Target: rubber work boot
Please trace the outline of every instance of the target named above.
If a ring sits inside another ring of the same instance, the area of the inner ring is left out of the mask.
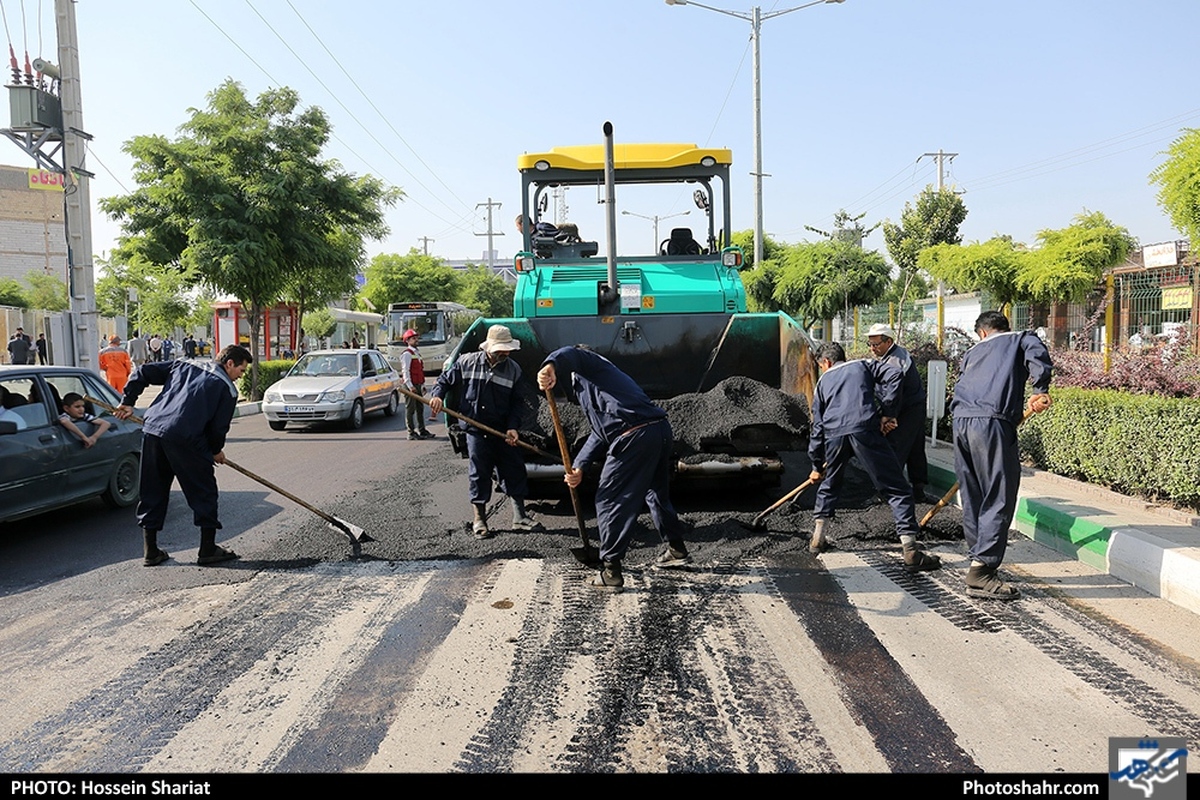
[[[1020,593],[1017,588],[1001,580],[997,575],[997,568],[984,565],[971,565],[968,570],[965,581],[967,586],[967,595],[971,597],[1001,600],[1014,600],[1020,597]]]
[[[472,531],[477,539],[486,539],[492,536],[487,524],[484,504],[473,504],[474,514],[472,525]]]
[[[620,591],[623,587],[624,583],[620,561],[605,561],[600,571],[591,581],[591,585],[598,589],[615,592]]]
[[[939,557],[925,553],[915,545],[902,547],[905,569],[911,572],[939,570],[942,564]]]
[[[211,565],[240,558],[234,551],[215,545],[216,528],[201,528],[201,541],[198,553],[197,565]]]
[[[654,567],[669,569],[682,567],[692,563],[692,559],[688,553],[685,543],[681,540],[669,541],[667,548],[658,557],[654,563]]]
[[[809,548],[809,552],[814,555],[819,554],[828,549],[828,541],[825,535],[824,530],[827,520],[823,518],[817,518],[814,523],[814,529],[810,541]]]
[[[156,566],[168,560],[170,555],[165,551],[158,548],[156,539],[157,535],[157,530],[144,530],[144,567]]]
[[[541,530],[543,527],[529,516],[525,508],[523,498],[510,498],[513,506],[513,514],[512,525],[513,529],[523,531],[530,531]]]

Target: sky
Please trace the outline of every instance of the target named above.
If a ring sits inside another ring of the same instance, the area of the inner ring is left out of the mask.
[[[612,121],[617,142],[687,142],[733,150],[733,228],[753,227],[753,108],[750,22],[699,7],[648,0],[463,0],[439,3],[394,0],[77,0],[84,128],[94,137],[89,157],[93,201],[136,189],[124,143],[139,134],[171,136],[225,79],[234,79],[252,96],[281,85],[297,90],[303,104],[321,107],[334,125],[325,155],[353,174],[374,174],[406,195],[387,215],[391,235],[366,247],[369,255],[421,249],[447,259],[483,259],[488,201],[492,202],[498,261],[509,261],[519,242],[511,221],[520,210],[519,154],[602,141],[602,124]],[[761,54],[765,231],[782,242],[815,241],[807,226],[828,230],[838,209],[863,217],[864,226],[899,218],[905,203],[938,178],[931,152],[955,153],[944,174],[969,209],[961,232],[968,243],[1001,233],[1031,244],[1039,230],[1065,227],[1084,210],[1102,212],[1145,244],[1178,239],[1147,178],[1174,139],[1200,124],[1200,100],[1188,35],[1200,28],[1200,4],[1194,0],[848,0],[799,9],[763,22]],[[653,216],[668,217],[694,209],[688,190],[636,195],[619,191],[618,250],[650,252]],[[7,38],[16,51],[57,61],[53,0],[0,0]],[[571,189],[566,204],[585,237],[604,240],[603,220],[593,189]],[[98,256],[111,250],[122,231],[97,209],[93,210],[93,249]],[[21,149],[3,139],[0,164],[33,166]],[[677,223],[701,228],[696,211],[687,219],[663,219],[661,238]],[[803,3],[762,3],[763,15]],[[864,243],[886,254],[881,230]],[[751,5],[706,3],[748,15]]]

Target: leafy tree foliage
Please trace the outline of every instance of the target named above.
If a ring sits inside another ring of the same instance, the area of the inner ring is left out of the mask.
[[[756,266],[754,262],[754,230],[748,229],[746,230],[733,232],[731,236],[731,243],[741,248],[744,254],[747,268],[752,268]],[[764,233],[763,240],[763,261],[767,262],[777,258],[781,251],[785,246]]]
[[[1038,248],[1030,253],[1026,263],[1016,277],[1016,285],[1022,299],[1045,302],[1058,302],[1083,299],[1097,284],[1105,271],[1121,263],[1137,243],[1126,228],[1114,225],[1103,213],[1085,211],[1075,217],[1072,225],[1062,229],[1046,229],[1037,234]]]
[[[337,323],[332,314],[328,308],[319,308],[302,315],[302,327],[306,335],[324,339],[333,333]]]
[[[457,301],[466,306],[481,311],[485,317],[506,317],[512,314],[513,306],[514,286],[508,284],[484,265],[470,265],[461,280]]]
[[[1166,152],[1167,158],[1150,176],[1150,181],[1159,185],[1158,202],[1167,213],[1176,229],[1188,236],[1194,244],[1200,243],[1200,129],[1185,129],[1184,133],[1174,141]]]
[[[788,247],[780,259],[780,267],[773,297],[783,310],[798,318],[804,327],[832,318],[858,305],[868,305],[876,302],[886,289],[890,271],[885,259],[877,251],[866,251],[856,245],[840,241],[798,244]]]
[[[208,324],[212,307],[197,302],[195,288],[197,278],[192,270],[150,263],[135,255],[128,263],[117,263],[114,258],[103,264],[103,274],[96,282],[96,296],[98,309],[103,313],[112,316],[128,315],[131,331],[169,333],[180,327],[188,327],[200,318],[201,324]],[[137,300],[127,301],[129,289],[135,289]]]
[[[9,278],[0,278],[0,306],[7,306],[21,308],[29,308],[29,303],[24,288],[15,279]]]
[[[830,231],[824,231],[806,224],[805,229],[818,234],[825,238],[847,242],[861,247],[863,242],[867,237],[883,223],[877,223],[869,228],[864,228],[861,222],[867,212],[852,217],[845,209],[840,209],[834,216],[834,228]]]
[[[366,270],[366,283],[361,292],[377,310],[384,310],[390,303],[413,301],[433,301],[452,300],[459,296],[461,281],[459,274],[442,259],[424,254],[413,247],[407,255],[381,254],[373,257]],[[505,313],[511,314],[511,304]]]
[[[959,195],[949,189],[936,190],[931,185],[926,187],[918,197],[915,206],[906,202],[898,225],[889,221],[883,224],[885,242],[889,253],[900,271],[894,293],[901,309],[905,307],[909,298],[914,296],[920,279],[919,256],[923,249],[939,244],[960,244],[961,238],[958,231],[968,212]]]
[[[961,292],[983,290],[998,304],[1007,304],[1017,300],[1016,278],[1029,254],[1026,250],[1017,248],[1009,238],[997,237],[984,242],[961,245],[942,243],[923,250],[918,259],[918,267]]]
[[[140,136],[126,143],[140,188],[128,196],[104,199],[101,208],[122,222],[125,233],[119,255],[126,258],[135,253],[154,264],[177,264],[195,270],[201,281],[218,290],[236,296],[249,313],[251,345],[257,351],[263,310],[279,301],[289,286],[311,272],[331,270],[354,276],[364,256],[363,239],[381,237],[387,232],[382,209],[400,197],[372,176],[354,177],[319,155],[330,135],[330,123],[320,108],[301,109],[298,94],[287,88],[268,90],[251,102],[240,85],[230,79],[209,94],[205,109],[194,109],[174,142],[162,136]],[[258,384],[255,362],[251,385]]]
[[[53,311],[63,311],[69,307],[69,302],[67,286],[61,279],[41,271],[34,270],[26,274],[25,280],[30,288],[24,293],[30,308]]]

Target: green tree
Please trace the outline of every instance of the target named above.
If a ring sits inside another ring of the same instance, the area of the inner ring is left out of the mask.
[[[15,279],[9,278],[0,278],[0,306],[7,306],[21,308],[28,308],[29,304],[25,290]]]
[[[992,300],[1001,305],[1011,303],[1018,299],[1017,277],[1029,258],[1029,252],[1023,248],[1019,249],[1009,237],[996,237],[985,242],[962,245],[942,243],[923,250],[918,259],[919,267],[934,277],[943,280],[957,290],[963,292],[981,290],[987,293]]]
[[[754,230],[748,229],[733,232],[731,236],[732,244],[741,248],[744,254],[748,270],[757,266],[754,261]],[[782,244],[764,233],[763,240],[763,261],[767,262],[775,259],[786,245]]]
[[[1062,302],[1082,299],[1096,287],[1105,271],[1123,262],[1137,243],[1126,228],[1114,225],[1103,213],[1085,211],[1074,218],[1073,224],[1063,229],[1046,229],[1037,234],[1038,247],[1027,255],[1015,281],[1021,299],[1043,302]]]
[[[52,311],[62,311],[69,308],[69,302],[67,286],[61,279],[41,271],[34,270],[26,274],[25,280],[29,287],[25,294],[31,308]]]
[[[513,311],[514,286],[510,285],[484,265],[468,265],[468,269],[461,277],[460,288],[457,301],[469,308],[480,310],[485,317],[506,317],[511,315]]]
[[[413,247],[407,255],[391,254],[379,254],[372,259],[366,270],[366,282],[360,294],[365,298],[381,313],[392,303],[414,301],[437,301],[450,300],[459,296],[461,279],[456,271],[439,258],[422,253]]]
[[[267,90],[252,103],[240,85],[230,79],[209,94],[206,109],[192,109],[176,141],[160,136],[140,136],[126,143],[140,188],[130,195],[102,200],[102,209],[123,224],[122,255],[136,253],[155,265],[175,264],[194,269],[202,282],[215,289],[236,296],[248,312],[252,348],[257,352],[263,311],[280,300],[293,280],[316,270],[339,269],[353,276],[363,259],[363,239],[381,238],[387,231],[382,210],[401,196],[373,176],[356,177],[344,172],[337,162],[319,158],[330,135],[330,123],[319,107],[300,108],[299,96],[289,88]],[[256,361],[250,378],[254,397],[259,396]]]
[[[116,316],[128,315],[130,331],[170,333],[179,327],[188,327],[200,312],[207,318],[211,312],[209,307],[198,309],[196,284],[198,279],[193,270],[149,263],[136,254],[126,262],[115,257],[103,262],[103,273],[97,281],[95,290],[98,309],[104,314]],[[130,289],[136,290],[136,299],[129,300]]]
[[[899,275],[892,290],[902,314],[908,298],[916,296],[915,290],[921,287],[919,256],[923,249],[939,244],[960,244],[961,238],[958,231],[968,212],[959,195],[949,189],[936,190],[930,184],[917,198],[915,206],[906,202],[898,225],[889,221],[883,223],[885,243],[893,261],[899,269]]]
[[[848,242],[829,240],[824,242],[799,244],[788,247],[780,258],[780,265],[774,298],[783,310],[796,317],[805,328],[843,313],[848,314],[851,307],[875,303],[886,291],[890,270],[885,260],[877,251],[868,251]]]
[[[1185,129],[1183,134],[1175,140],[1164,154],[1168,158],[1150,174],[1150,181],[1159,186],[1158,203],[1167,213],[1175,228],[1189,237],[1194,246],[1200,243],[1200,129]]]
[[[302,329],[306,335],[324,339],[333,333],[337,323],[332,314],[328,308],[319,308],[306,313],[302,318]]]
[[[869,228],[862,227],[861,220],[866,216],[866,212],[853,217],[844,209],[840,209],[834,216],[834,228],[830,231],[825,231],[805,224],[805,229],[818,234],[825,238],[847,242],[861,247],[863,242],[867,236],[883,224],[877,223]]]

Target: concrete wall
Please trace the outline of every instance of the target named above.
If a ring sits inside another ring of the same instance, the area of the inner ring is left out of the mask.
[[[66,249],[63,216],[63,192],[51,183],[40,184],[51,188],[31,188],[28,168],[0,165],[0,278],[13,278],[24,284],[25,275],[34,270],[46,272],[66,282]],[[47,181],[59,177],[48,175]]]

